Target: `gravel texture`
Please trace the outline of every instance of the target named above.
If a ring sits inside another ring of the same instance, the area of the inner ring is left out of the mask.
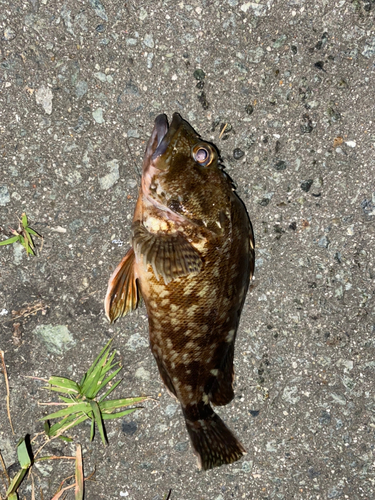
[[[357,0],[324,1],[164,0],[66,0],[0,0],[0,238],[4,240],[22,212],[27,211],[30,226],[45,237],[40,256],[27,258],[22,246],[0,246],[0,348],[4,353],[10,387],[10,409],[16,434],[12,435],[5,408],[6,388],[0,373],[0,449],[12,477],[17,469],[15,448],[19,437],[44,431],[40,418],[48,412],[37,403],[54,399],[34,377],[65,376],[78,380],[111,336],[123,367],[123,382],[116,391],[117,398],[146,394],[154,397],[138,412],[107,424],[109,445],[104,448],[98,437],[90,444],[87,424],[72,430],[73,443],[82,443],[85,475],[96,472],[86,486],[87,499],[162,500],[172,488],[171,500],[287,499],[373,499],[375,492],[375,315],[374,292],[375,266],[375,144],[374,109],[375,67],[374,1]],[[236,397],[230,405],[217,411],[246,445],[248,453],[240,462],[204,473],[198,473],[181,413],[163,387],[149,348],[145,306],[112,326],[104,319],[103,302],[109,275],[127,250],[145,144],[157,113],[176,111],[186,118],[204,138],[216,144],[252,219],[256,238],[256,276],[245,303],[235,355]],[[41,462],[34,470],[34,483],[46,498],[52,498],[62,479],[74,473],[72,462]],[[45,454],[72,455],[75,445],[52,441]],[[23,481],[21,498],[31,498],[30,481]]]

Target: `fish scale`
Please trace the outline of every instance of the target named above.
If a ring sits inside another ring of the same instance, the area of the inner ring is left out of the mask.
[[[175,113],[170,128],[164,114],[158,116],[146,150],[143,165],[142,184],[134,215],[132,229],[132,247],[116,269],[109,282],[105,303],[106,313],[111,322],[136,308],[142,295],[148,312],[150,344],[162,379],[168,390],[180,402],[186,425],[200,468],[207,469],[236,461],[246,452],[243,446],[214,411],[211,405],[227,405],[233,398],[234,360],[234,346],[241,313],[249,282],[254,272],[254,239],[251,224],[244,205],[236,194],[231,181],[220,164],[217,151],[212,144],[203,141],[187,122]]]

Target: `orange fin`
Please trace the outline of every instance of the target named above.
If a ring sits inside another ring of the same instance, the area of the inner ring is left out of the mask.
[[[144,225],[137,222],[133,226],[133,244],[136,254],[143,257],[144,263],[151,265],[158,281],[162,277],[167,285],[171,280],[194,273],[198,273],[201,269],[202,265],[202,260],[198,252],[186,239],[180,232],[173,233],[169,234],[165,233],[152,233],[147,230]]]
[[[191,420],[185,413],[185,419],[186,425],[192,444],[194,451],[198,458],[198,464],[201,469],[206,470],[219,466],[232,463],[240,459],[247,452],[243,446],[234,435],[217,414],[208,407],[206,414],[210,410],[210,415],[206,415],[203,419]]]
[[[135,255],[132,247],[127,253],[115,270],[110,279],[108,284],[107,293],[105,299],[105,312],[107,317],[111,323],[120,317],[137,308],[140,300],[140,295],[136,279],[134,275],[134,269]]]

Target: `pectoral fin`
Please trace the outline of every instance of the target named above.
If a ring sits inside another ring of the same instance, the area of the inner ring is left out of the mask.
[[[202,260],[198,252],[186,239],[181,233],[151,233],[140,223],[138,222],[133,224],[133,246],[137,256],[142,256],[145,265],[150,264],[158,281],[162,277],[167,285],[172,280],[180,277],[199,272],[202,266]]]
[[[107,317],[112,324],[118,317],[124,316],[129,312],[137,308],[140,299],[140,295],[136,279],[134,273],[134,269],[135,255],[132,247],[127,253],[115,270],[110,279],[108,285],[107,293],[105,299],[105,312]]]

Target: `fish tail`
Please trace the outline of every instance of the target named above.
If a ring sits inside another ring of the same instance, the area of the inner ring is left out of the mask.
[[[185,419],[187,428],[195,453],[197,456],[200,469],[207,470],[225,464],[230,464],[240,459],[246,452],[243,446],[237,439],[217,414],[211,408],[211,414],[203,419],[192,420],[185,414]]]

